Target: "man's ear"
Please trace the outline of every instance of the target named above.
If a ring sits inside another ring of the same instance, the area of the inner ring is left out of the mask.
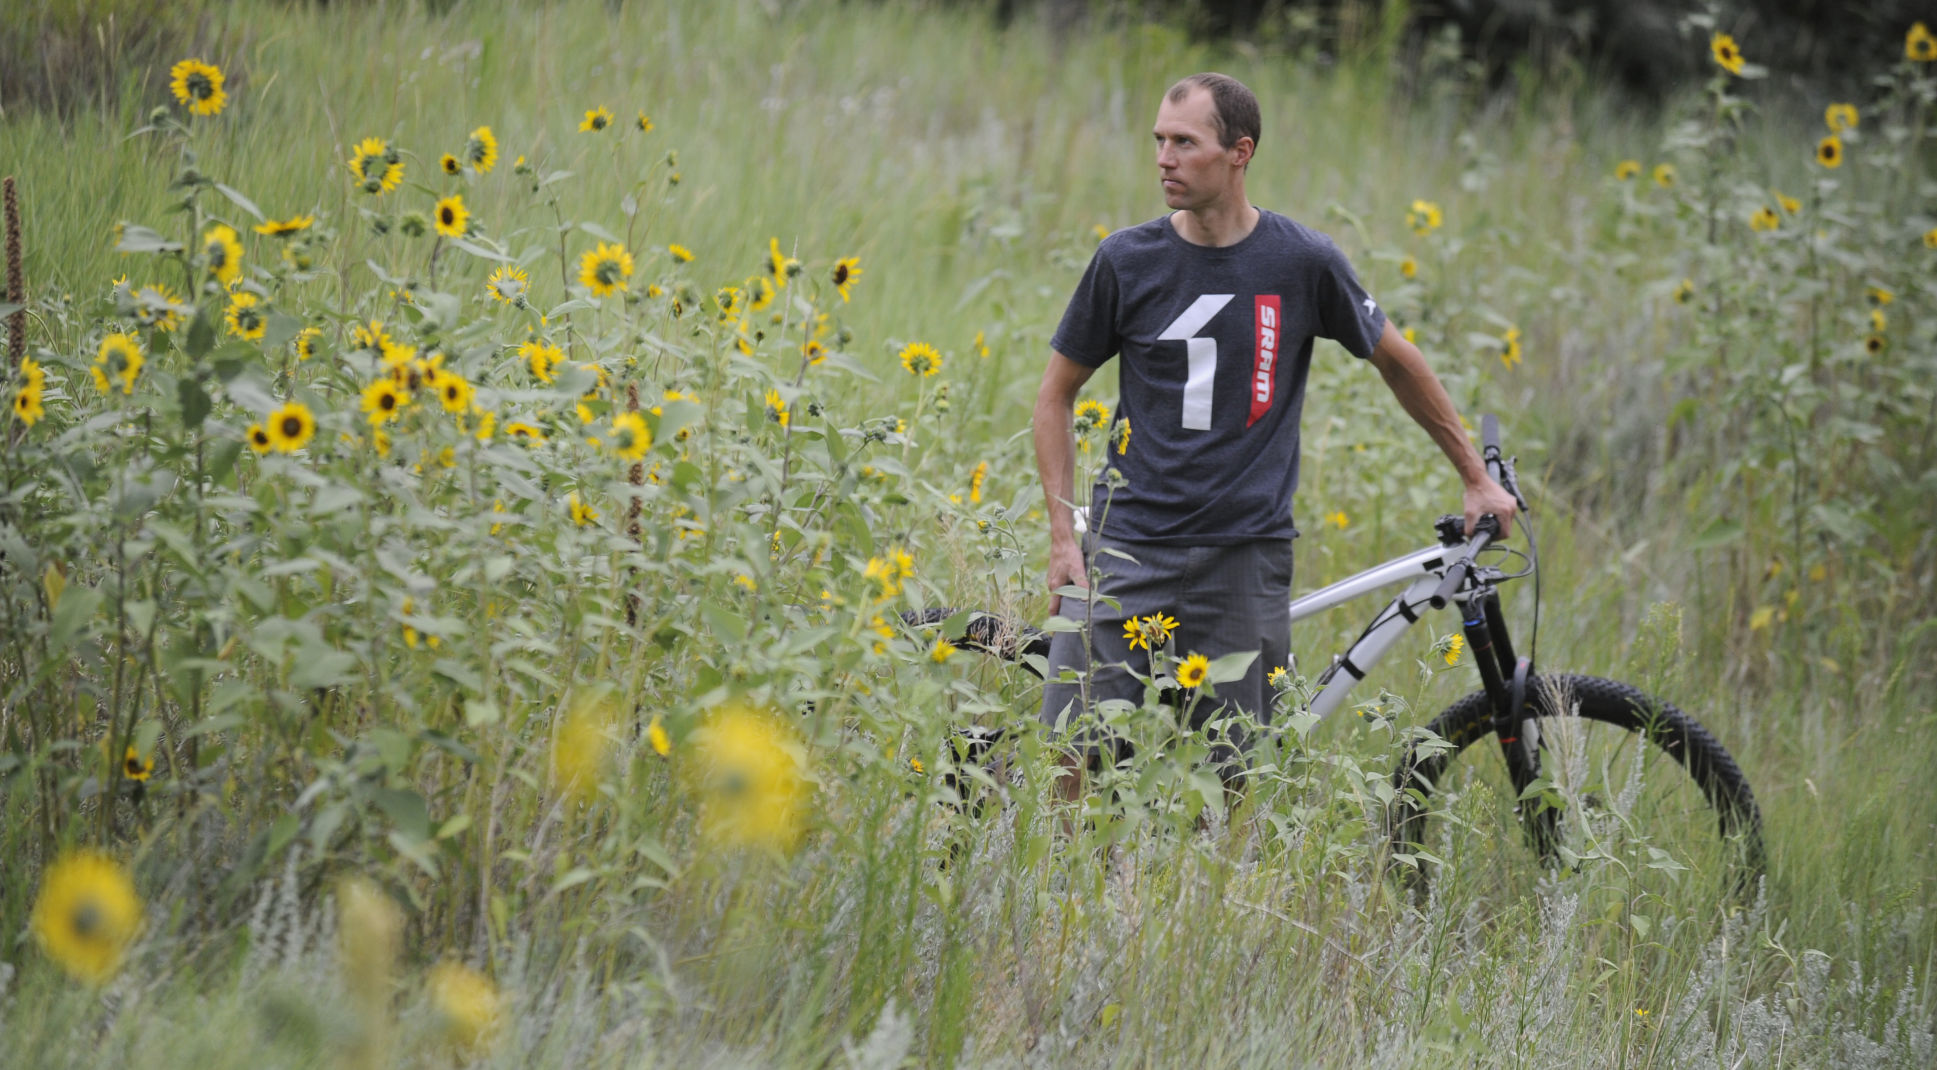
[[[1241,168],[1247,165],[1254,153],[1255,143],[1253,139],[1248,137],[1241,137],[1231,148],[1234,163]]]

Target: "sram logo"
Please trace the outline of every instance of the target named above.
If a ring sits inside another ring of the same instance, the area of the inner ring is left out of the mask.
[[[1279,354],[1281,313],[1280,298],[1276,295],[1259,295],[1254,298],[1256,340],[1253,371],[1251,381],[1251,401],[1247,427],[1253,425],[1268,412],[1274,400],[1276,362]]]

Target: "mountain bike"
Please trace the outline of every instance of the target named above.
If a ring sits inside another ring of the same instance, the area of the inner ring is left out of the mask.
[[[1483,517],[1469,537],[1463,516],[1439,517],[1433,543],[1293,600],[1289,610],[1294,623],[1387,588],[1405,585],[1317,678],[1306,710],[1321,720],[1347,708],[1348,695],[1426,612],[1453,607],[1482,688],[1452,704],[1411,737],[1390,778],[1394,792],[1385,827],[1392,857],[1423,887],[1435,793],[1448,792],[1461,759],[1473,767],[1483,739],[1494,737],[1503,762],[1513,813],[1542,864],[1572,867],[1591,854],[1597,842],[1625,830],[1672,846],[1654,850],[1662,867],[1714,868],[1739,892],[1751,887],[1766,863],[1760,814],[1750,786],[1735,760],[1706,728],[1675,706],[1622,682],[1571,673],[1538,673],[1532,655],[1517,655],[1497,591],[1507,581],[1535,578],[1533,651],[1537,652],[1539,606],[1538,549],[1513,459],[1502,455],[1497,418],[1482,420],[1482,448],[1487,470],[1519,503],[1529,549],[1523,552],[1503,544],[1495,517]],[[953,644],[1039,668],[1050,638],[1044,632],[995,615],[970,612]],[[958,750],[967,762],[981,762],[1004,734],[999,730],[967,730],[958,737]],[[933,627],[964,617],[961,610],[937,608],[903,613],[911,627]]]

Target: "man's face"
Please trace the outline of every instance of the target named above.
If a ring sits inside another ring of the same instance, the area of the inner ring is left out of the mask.
[[[1156,160],[1167,206],[1174,210],[1198,210],[1218,203],[1233,189],[1251,152],[1250,139],[1244,138],[1227,150],[1220,144],[1215,120],[1213,98],[1208,90],[1195,87],[1182,102],[1172,102],[1166,94],[1161,103],[1154,129]]]

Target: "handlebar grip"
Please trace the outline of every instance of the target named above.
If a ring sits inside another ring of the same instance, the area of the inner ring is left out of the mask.
[[[1496,482],[1500,481],[1502,475],[1500,437],[1500,430],[1497,415],[1485,412],[1482,416],[1481,433],[1482,453],[1488,475]]]
[[[1470,561],[1462,561],[1450,568],[1441,584],[1430,597],[1430,605],[1435,609],[1443,608],[1452,597],[1464,581],[1471,566]]]

